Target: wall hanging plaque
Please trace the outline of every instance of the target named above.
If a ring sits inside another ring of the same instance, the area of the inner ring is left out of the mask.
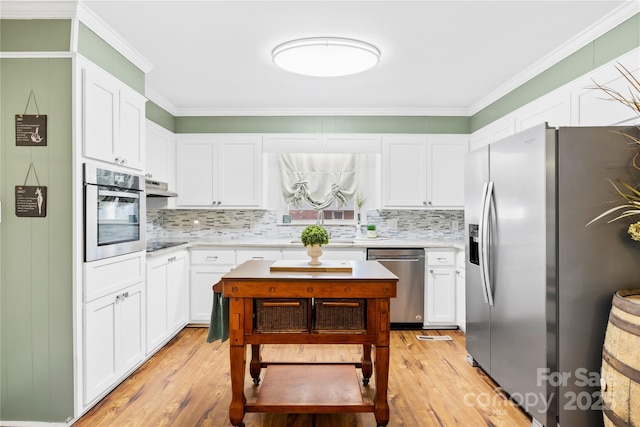
[[[40,185],[34,165],[30,163],[24,185],[20,186],[15,186],[15,198],[16,202],[15,211],[17,217],[46,217],[47,197],[47,187]],[[27,186],[26,184],[30,171],[33,170],[38,185],[34,186]]]
[[[47,146],[47,115],[40,115],[39,110],[35,96],[35,94],[31,91],[23,114],[15,114],[16,146]],[[26,115],[29,103],[32,97],[33,98],[37,113],[36,115]]]

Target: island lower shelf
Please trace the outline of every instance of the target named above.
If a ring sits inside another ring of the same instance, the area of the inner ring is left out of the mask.
[[[375,389],[368,385],[362,385],[355,364],[306,364],[269,365],[265,370],[261,386],[252,386],[252,392],[247,393],[246,412],[328,413],[343,413],[372,412],[374,407],[373,399],[375,394]]]

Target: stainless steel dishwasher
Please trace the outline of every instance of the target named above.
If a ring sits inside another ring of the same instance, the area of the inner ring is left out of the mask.
[[[397,326],[415,326],[421,329],[423,323],[424,307],[425,254],[424,249],[378,248],[368,248],[367,253],[367,260],[376,260],[400,278],[397,285],[397,297],[391,299],[391,323]]]

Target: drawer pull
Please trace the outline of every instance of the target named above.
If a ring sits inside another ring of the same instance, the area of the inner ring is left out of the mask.
[[[218,260],[218,256],[207,256],[206,259],[208,261],[216,261]]]
[[[322,306],[325,307],[359,307],[361,303],[355,302],[322,302]]]
[[[297,307],[301,306],[299,301],[285,302],[272,302],[267,301],[263,302],[263,307]]]

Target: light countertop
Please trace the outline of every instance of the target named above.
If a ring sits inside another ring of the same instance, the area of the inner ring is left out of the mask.
[[[451,239],[403,239],[369,238],[354,239],[350,238],[336,238],[330,240],[328,245],[323,246],[328,249],[353,248],[363,249],[368,248],[424,248],[428,249],[447,248],[462,250],[464,249],[464,242],[459,239],[455,240]],[[269,239],[253,238],[239,239],[193,240],[176,246],[147,253],[150,255],[159,255],[173,251],[189,248],[208,249],[228,248],[232,249],[245,248],[271,248],[288,249],[303,248],[302,244],[299,240],[291,238]]]

